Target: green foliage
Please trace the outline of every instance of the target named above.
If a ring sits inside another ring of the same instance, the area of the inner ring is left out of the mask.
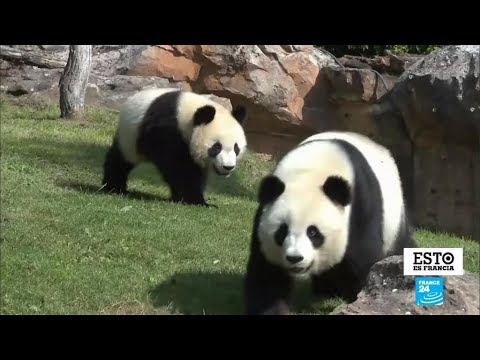
[[[444,45],[316,45],[317,47],[325,49],[337,57],[341,57],[345,55],[363,56],[367,56],[369,57],[379,55],[385,55],[387,50],[395,54],[401,54],[405,53],[416,54],[427,54],[443,46]]]

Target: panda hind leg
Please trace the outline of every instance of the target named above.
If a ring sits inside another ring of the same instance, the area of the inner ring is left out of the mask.
[[[104,164],[104,174],[102,183],[103,187],[102,189],[107,192],[120,193],[126,193],[127,189],[128,176],[134,167],[134,165],[125,159],[120,151],[117,140],[115,138],[109,150],[107,151]]]

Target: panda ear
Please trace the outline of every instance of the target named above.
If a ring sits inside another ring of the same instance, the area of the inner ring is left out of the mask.
[[[351,202],[351,188],[346,180],[338,176],[329,176],[326,180],[322,187],[324,192],[330,200],[342,206],[348,206]]]
[[[232,111],[231,113],[233,117],[237,120],[239,124],[243,126],[245,124],[247,117],[247,112],[246,107],[245,107],[241,105],[237,105]]]
[[[193,123],[194,127],[202,125],[205,125],[209,123],[214,119],[216,112],[215,108],[213,106],[209,105],[205,105],[205,106],[198,108],[195,113],[193,117]]]
[[[268,203],[272,202],[280,196],[284,192],[285,188],[285,184],[277,177],[273,175],[269,175],[262,180],[260,184],[258,196],[258,200],[261,205],[264,205]]]

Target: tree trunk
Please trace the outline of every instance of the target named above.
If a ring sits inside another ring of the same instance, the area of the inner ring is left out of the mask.
[[[83,119],[84,115],[84,102],[87,85],[90,73],[91,64],[92,46],[90,45],[70,45],[69,57],[63,73],[59,81],[60,93],[60,103],[61,117],[68,119]]]

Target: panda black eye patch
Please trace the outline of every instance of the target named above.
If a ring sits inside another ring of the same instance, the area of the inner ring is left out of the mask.
[[[274,238],[275,242],[278,246],[282,246],[283,243],[288,233],[288,225],[284,223],[275,231]]]
[[[215,157],[221,152],[222,148],[222,147],[221,143],[217,142],[215,144],[211,146],[208,150],[208,156],[211,157]]]
[[[312,225],[308,227],[306,232],[308,237],[311,241],[314,248],[318,248],[322,245],[324,241],[324,237],[322,233],[320,232],[316,226]]]
[[[234,147],[234,151],[237,156],[238,156],[238,155],[240,151],[240,150],[237,143],[235,143]]]

